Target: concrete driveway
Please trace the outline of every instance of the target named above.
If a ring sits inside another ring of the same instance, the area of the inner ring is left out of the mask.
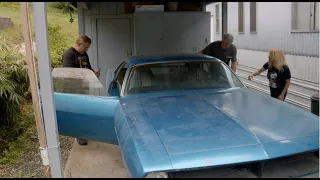
[[[87,146],[80,146],[75,140],[70,155],[64,171],[64,177],[67,178],[128,178],[127,172],[125,167],[124,167],[120,151],[118,146],[102,143],[97,142],[89,141]],[[319,169],[319,159],[314,156],[310,156],[305,159],[298,158],[292,162],[299,162],[298,164],[294,163],[290,163],[291,161],[280,163],[276,163],[269,167],[264,169],[264,177],[283,177],[283,173],[288,174],[300,174],[304,172],[309,175],[302,176],[302,178],[319,178],[319,172],[315,173],[309,174],[308,173]],[[237,177],[256,178],[253,174],[248,171],[244,172],[240,171],[238,172],[242,174],[234,174],[227,171],[228,176]],[[226,177],[225,173],[220,174],[218,173],[214,173],[218,176],[222,177]]]
[[[70,153],[70,157],[69,158],[64,171],[64,177],[67,178],[128,178],[127,172],[125,167],[124,167],[120,151],[118,146],[101,143],[97,142],[89,141],[87,146],[81,146],[75,141],[72,149]]]

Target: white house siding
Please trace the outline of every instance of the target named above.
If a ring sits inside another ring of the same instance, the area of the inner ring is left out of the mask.
[[[221,8],[222,3],[218,2],[220,3],[212,3],[208,5],[205,7],[205,11],[210,12],[211,12],[211,42],[221,39],[222,25],[222,6]],[[216,26],[216,21],[217,15],[219,18],[219,30],[217,33]],[[216,7],[220,8],[219,9],[219,14],[216,13]]]
[[[228,32],[234,35],[235,39],[235,43],[239,49],[245,49],[261,51],[267,51],[271,48],[275,47],[280,48],[288,54],[307,56],[319,56],[319,33],[291,33],[291,2],[257,2],[257,34],[250,34],[250,14],[249,10],[250,2],[244,2],[244,18],[245,30],[244,34],[238,34],[238,2],[228,2]]]
[[[287,60],[292,74],[291,84],[289,90],[286,100],[291,103],[303,108],[310,111],[310,96],[320,91],[319,90],[319,59],[314,57],[299,56],[293,55],[286,55]],[[248,81],[247,78],[249,74],[253,72],[257,69],[261,67],[267,61],[268,57],[268,52],[255,51],[249,50],[239,49],[238,52],[239,66],[238,64],[237,74],[245,84],[249,88],[264,92],[268,94],[270,93],[267,79],[266,72],[262,73],[260,76],[256,76],[253,81]]]
[[[95,35],[96,31],[95,22],[97,17],[103,17],[109,15],[119,15],[124,14],[124,2],[90,2],[89,9],[87,10],[83,9],[81,3],[78,3],[78,13],[79,19],[78,17],[79,29],[79,34],[84,34],[94,40]],[[96,59],[97,49],[95,46],[98,44],[95,42],[93,42],[87,53],[88,53],[89,58],[92,65],[95,70],[97,68]]]
[[[267,93],[269,93],[268,82],[265,73],[258,77],[252,82],[246,80],[248,74],[260,67],[267,61],[269,48],[277,47],[283,49],[292,72],[292,83],[289,90],[287,101],[306,109],[310,111],[310,96],[317,92],[319,88],[319,33],[291,33],[291,2],[257,2],[257,34],[250,34],[250,14],[249,10],[250,2],[244,2],[244,33],[238,34],[238,2],[228,2],[228,32],[232,34],[235,38],[234,42],[238,49],[238,54],[239,66],[237,74],[248,87]],[[124,13],[124,6],[123,2],[91,2],[89,10],[81,10],[81,4],[79,7],[79,33],[88,35],[91,38],[95,36],[94,17],[109,15],[119,15]],[[206,11],[210,11],[213,16],[212,23],[212,41],[221,39],[222,23],[221,3],[213,3],[207,6]],[[95,42],[88,52],[89,56],[94,68],[96,68],[95,62],[96,54]],[[217,4],[220,10],[219,14],[220,32],[218,35],[215,30],[216,26],[215,21],[216,16],[215,7]]]
[[[238,49],[238,58],[239,64],[237,74],[245,84],[249,87],[269,94],[269,90],[267,78],[265,73],[255,78],[254,81],[248,81],[247,76],[252,72],[261,67],[268,59],[268,50],[271,48],[280,48],[286,53],[286,57],[292,74],[291,84],[287,98],[287,101],[310,111],[310,96],[319,91],[319,33],[291,33],[291,2],[257,2],[257,33],[250,33],[250,2],[244,2],[244,33],[238,33],[238,2],[228,2],[228,33],[231,33],[235,38],[234,43]],[[208,6],[206,10],[215,14],[215,5],[221,3],[214,3]],[[215,33],[215,40],[219,40],[222,38]],[[220,14],[221,12],[221,4],[220,6]]]

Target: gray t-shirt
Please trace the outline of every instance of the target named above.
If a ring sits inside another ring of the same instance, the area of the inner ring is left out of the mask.
[[[210,44],[203,50],[203,54],[215,57],[223,61],[228,65],[230,64],[230,59],[232,62],[236,62],[237,60],[236,55],[237,57],[237,49],[235,45],[231,45],[226,49],[222,49],[221,45],[222,41],[215,41]]]

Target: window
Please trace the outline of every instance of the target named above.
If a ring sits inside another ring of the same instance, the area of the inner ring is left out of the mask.
[[[216,33],[219,34],[220,32],[220,8],[218,3],[215,7],[216,22],[215,25],[216,23]]]
[[[256,19],[256,2],[250,2],[250,32],[254,32],[253,33],[257,32],[256,21],[257,17]]]
[[[301,31],[319,31],[319,2],[292,2],[292,30]]]
[[[118,82],[120,86],[121,88],[124,80],[125,74],[127,70],[128,66],[129,65],[125,62],[120,68],[116,75],[117,82]],[[119,90],[120,92],[120,89]]]
[[[169,62],[140,65],[132,69],[129,75],[128,81],[125,90],[125,95],[129,94],[132,95],[142,93],[160,92],[169,91],[180,91],[187,90],[206,89],[229,88],[240,87],[244,87],[240,80],[238,79],[224,63],[216,61],[203,61],[198,60],[194,61]]]
[[[240,33],[244,33],[244,6],[243,4],[245,3],[241,2],[238,2],[238,32]]]

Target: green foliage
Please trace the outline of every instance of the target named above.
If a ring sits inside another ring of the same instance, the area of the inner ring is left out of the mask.
[[[20,3],[18,2],[0,2],[0,7],[1,7],[12,10],[19,10],[20,7]]]
[[[15,158],[19,158],[19,151],[15,151],[14,149],[18,149],[23,146],[28,142],[24,140],[27,135],[25,130],[31,126],[26,125],[31,123],[23,119],[28,116],[21,117],[21,112],[20,108],[21,104],[25,102],[25,95],[29,88],[28,70],[25,57],[18,51],[19,46],[10,44],[2,38],[0,41],[0,154],[7,154],[4,159],[0,158],[0,163],[7,162],[9,159],[15,162]],[[10,147],[9,150],[5,148]]]
[[[36,138],[36,127],[33,112],[32,105],[28,105],[21,109],[21,107],[26,103],[25,96],[29,91],[29,81],[27,71],[26,59],[19,51],[20,45],[24,42],[22,34],[21,23],[19,9],[20,7],[19,2],[0,2],[0,16],[9,16],[13,22],[14,26],[10,28],[5,29],[0,32],[0,164],[15,164],[19,162],[24,154],[32,147],[38,145],[37,142],[31,141],[31,138]],[[47,3],[48,17],[48,36],[52,67],[57,67],[61,65],[61,61],[62,53],[75,41],[77,34],[77,21],[71,24],[69,21],[70,16],[69,13],[63,12],[63,9],[55,8],[55,5],[51,6],[51,3]],[[35,41],[33,21],[33,15],[31,11],[30,15],[32,39]],[[29,10],[32,11],[32,3],[29,3]],[[76,14],[72,14],[73,18],[77,18]]]
[[[18,44],[22,42],[23,42],[23,36],[21,32],[21,26],[19,23],[18,25],[14,24],[14,26],[9,28],[7,28],[1,31],[1,36],[6,38],[6,42],[9,42],[13,44]]]
[[[66,38],[66,33],[63,33],[61,29],[62,28],[61,26],[57,24],[53,24],[49,23],[48,26],[49,41],[50,53],[51,63],[53,68],[58,67],[60,67],[62,63],[62,55],[63,53],[68,47],[66,43],[67,39]]]
[[[29,83],[28,75],[28,71],[25,57],[17,51],[19,46],[14,46],[7,43],[2,39],[0,42],[0,105],[1,109],[0,110],[3,117],[0,122],[7,125],[15,122],[19,113],[19,105],[23,102],[25,93],[28,91]]]
[[[0,126],[0,142],[6,142],[2,148],[3,152],[0,155],[0,164],[14,164],[18,163],[23,155],[32,148],[34,143],[31,139],[36,137],[36,131],[35,126],[34,115],[32,105],[23,106],[21,113],[19,116],[19,121],[13,126]]]
[[[72,8],[71,8],[68,2],[49,2],[48,5],[49,11],[52,12],[56,9],[57,10],[59,10],[64,13],[73,13],[76,11]]]
[[[20,7],[20,2],[0,2],[0,7],[8,9],[8,10],[19,11]],[[29,8],[33,9],[32,8],[32,4],[30,1],[28,4]]]

